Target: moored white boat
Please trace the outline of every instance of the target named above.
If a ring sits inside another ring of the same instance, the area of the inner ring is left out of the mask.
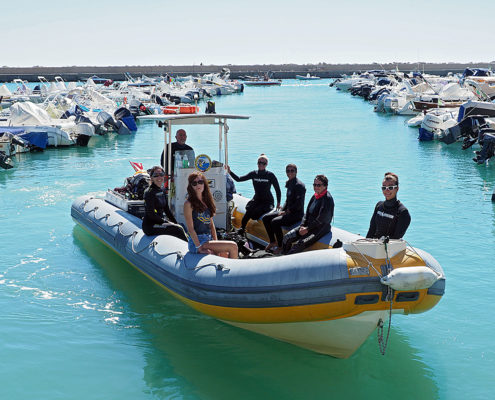
[[[458,109],[454,108],[439,108],[437,109],[432,109],[425,114],[420,126],[419,136],[421,140],[441,139],[444,135],[446,130],[456,125],[457,123]]]
[[[296,75],[296,79],[301,80],[317,80],[321,79],[321,78],[317,76],[313,76],[309,74],[311,73],[307,73],[306,75]]]
[[[244,85],[249,86],[279,86],[281,85],[281,81],[271,79],[267,79],[267,80],[244,81]]]

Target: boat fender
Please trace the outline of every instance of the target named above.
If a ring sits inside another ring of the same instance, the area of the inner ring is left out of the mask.
[[[408,267],[395,269],[387,275],[381,278],[381,283],[390,287],[395,290],[402,291],[407,291],[425,289],[430,287],[440,278],[434,270],[424,266],[418,266],[416,267]]]

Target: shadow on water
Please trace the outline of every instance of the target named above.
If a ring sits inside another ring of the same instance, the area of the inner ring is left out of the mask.
[[[186,398],[221,399],[282,398],[286,399],[321,398],[345,398],[349,399],[395,397],[410,398],[413,392],[415,398],[433,399],[438,397],[438,389],[432,372],[422,360],[417,350],[410,346],[407,336],[392,328],[390,343],[385,357],[380,355],[374,333],[350,359],[342,360],[318,354],[250,332],[235,328],[198,313],[180,302],[78,226],[73,231],[75,244],[102,273],[109,286],[116,291],[130,310],[127,322],[142,329],[145,355],[144,380],[151,394],[160,396],[169,394],[180,385],[180,394]]]
[[[15,166],[14,168],[6,170],[7,169],[0,169],[0,185],[2,185],[4,184],[15,177]]]

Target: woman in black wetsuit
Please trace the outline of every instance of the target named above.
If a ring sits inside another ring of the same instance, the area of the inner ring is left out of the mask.
[[[143,219],[142,228],[144,233],[149,236],[156,235],[171,235],[186,241],[188,240],[183,228],[178,224],[168,205],[167,196],[163,189],[165,173],[162,167],[158,166],[154,166],[150,171],[150,175],[152,183],[144,192],[145,210],[145,215]],[[168,219],[165,219],[164,213]]]
[[[241,222],[240,234],[244,233],[247,224],[250,219],[257,220],[264,214],[272,210],[274,206],[274,200],[271,191],[271,186],[274,186],[277,198],[277,209],[280,209],[281,193],[280,187],[276,176],[272,172],[265,170],[269,160],[265,154],[261,154],[258,158],[258,170],[254,170],[243,176],[239,177],[228,168],[229,173],[236,182],[243,182],[251,179],[255,193],[253,198],[246,204],[246,212]]]
[[[299,227],[293,229],[286,234],[283,239],[283,254],[291,254],[300,252],[315,243],[326,234],[330,233],[331,240],[331,223],[334,213],[334,200],[330,193],[327,189],[328,185],[328,178],[324,175],[317,175],[314,180],[313,187],[315,192],[309,202],[304,216]]]

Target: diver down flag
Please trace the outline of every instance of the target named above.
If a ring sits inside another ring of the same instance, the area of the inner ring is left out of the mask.
[[[140,163],[129,161],[129,162],[136,172],[141,171],[143,171],[143,165],[144,164]]]

